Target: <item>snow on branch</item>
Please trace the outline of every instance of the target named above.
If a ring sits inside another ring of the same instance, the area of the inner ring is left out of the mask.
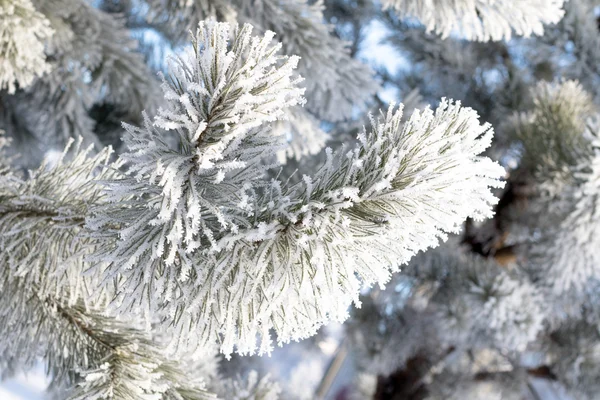
[[[545,25],[559,22],[564,14],[563,5],[566,0],[529,0],[525,1],[517,0],[383,0],[384,6],[394,8],[403,17],[415,17],[423,23],[428,31],[432,31],[445,37],[455,32],[469,40],[484,41],[510,39],[514,31],[519,36],[543,35]]]
[[[0,6],[0,54],[0,90],[7,89],[9,93],[14,93],[18,85],[21,89],[30,85],[35,78],[50,70],[49,66],[46,62],[46,57],[44,53],[44,40],[50,37],[53,33],[49,22],[44,15],[37,11],[30,0],[1,0]]]
[[[193,53],[184,58],[175,59],[170,68],[170,82],[163,85],[166,99],[170,101],[171,109],[161,110],[155,122],[156,126],[168,130],[185,131],[187,141],[197,148],[197,157],[200,170],[210,168],[223,157],[222,152],[232,140],[239,138],[254,128],[266,123],[282,119],[286,108],[303,103],[302,95],[304,91],[296,86],[303,79],[292,76],[299,60],[297,56],[285,57],[277,54],[281,47],[280,43],[272,44],[274,33],[267,31],[263,37],[251,36],[252,27],[247,24],[240,28],[236,26],[231,33],[229,24],[212,22],[201,22],[192,40]]]

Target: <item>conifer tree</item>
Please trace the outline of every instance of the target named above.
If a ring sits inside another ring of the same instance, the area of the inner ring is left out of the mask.
[[[384,398],[383,392],[406,398],[519,398],[534,377],[554,381],[574,398],[592,399],[598,388],[598,269],[596,219],[598,183],[598,28],[593,0],[385,0],[381,5],[363,1],[251,0],[0,0],[0,303],[0,371],[8,376],[44,363],[50,383],[49,395],[63,399],[268,399],[318,396],[308,388],[304,395],[253,370],[236,377],[225,374],[230,357],[272,354],[274,347],[314,337],[325,324],[344,321],[344,343],[357,357],[356,398]],[[407,60],[411,67],[398,71],[366,65],[365,34],[375,26],[388,34],[387,46]],[[391,87],[397,101],[384,101]]]

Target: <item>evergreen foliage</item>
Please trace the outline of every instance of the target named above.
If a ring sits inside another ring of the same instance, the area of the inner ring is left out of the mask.
[[[49,395],[60,399],[242,399],[313,398],[324,391],[330,376],[323,377],[318,389],[287,390],[305,377],[279,382],[263,372],[228,373],[239,360],[273,353],[275,345],[325,336],[322,327],[333,322],[345,322],[338,356],[348,349],[356,356],[355,396],[381,398],[385,392],[408,399],[521,398],[535,377],[555,382],[574,399],[593,399],[598,389],[600,294],[597,219],[600,165],[598,134],[600,34],[595,0],[388,0],[382,1],[310,0],[0,0],[0,338],[0,370],[4,377],[28,370],[43,361],[50,382]],[[364,61],[374,58],[365,38],[380,29],[386,47],[409,66],[395,70]],[[405,104],[388,102],[391,93]]]

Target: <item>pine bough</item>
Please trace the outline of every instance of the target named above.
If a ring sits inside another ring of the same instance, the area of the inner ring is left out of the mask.
[[[222,352],[254,353],[257,335],[261,338],[260,353],[271,351],[270,329],[274,329],[280,343],[309,336],[327,320],[344,320],[349,301],[357,300],[360,284],[386,283],[390,272],[418,251],[435,245],[445,232],[455,232],[466,217],[487,218],[494,199],[487,187],[497,185],[503,170],[489,160],[478,156],[491,142],[490,126],[481,126],[474,111],[443,101],[438,110],[415,113],[403,128],[400,124],[401,112],[390,110],[372,123],[372,132],[362,132],[359,147],[329,154],[326,164],[313,176],[305,176],[302,182],[293,186],[267,175],[268,164],[261,162],[277,142],[261,124],[283,116],[284,107],[302,102],[292,74],[296,59],[276,56],[277,46],[270,45],[270,35],[251,39],[249,25],[233,32],[229,43],[229,25],[201,23],[194,42],[194,53],[176,61],[171,81],[165,81],[165,94],[171,105],[143,128],[127,127],[129,151],[121,157],[129,166],[125,177],[105,183],[113,205],[97,209],[87,226],[104,236],[114,227],[112,241],[97,254],[97,261],[110,261],[100,274],[120,281],[122,286],[114,305],[123,311],[158,313],[178,330],[177,336],[200,347],[220,337]],[[175,132],[176,147],[169,146],[160,129]]]
[[[98,398],[124,396],[119,393],[144,393],[150,398],[176,398],[185,390],[205,397],[204,385],[186,386],[191,380],[173,369],[170,356],[194,350],[200,357],[218,343],[221,353],[262,354],[271,352],[273,332],[279,344],[311,336],[328,320],[345,321],[351,301],[358,305],[360,287],[386,283],[394,271],[421,250],[437,246],[447,233],[458,231],[466,218],[489,218],[496,200],[490,189],[501,187],[504,170],[481,153],[491,144],[492,127],[480,124],[476,112],[444,98],[438,107],[415,112],[403,123],[402,108],[391,107],[372,120],[359,136],[357,146],[327,153],[326,162],[318,171],[293,184],[280,174],[276,157],[281,141],[269,128],[272,123],[285,117],[286,109],[304,104],[301,78],[294,73],[299,58],[280,56],[271,32],[252,37],[250,26],[237,27],[211,21],[199,23],[190,51],[172,61],[169,76],[163,79],[164,96],[169,105],[139,127],[125,126],[127,151],[111,162],[108,148],[95,157],[77,148],[70,160],[44,166],[25,180],[4,172],[0,197],[0,249],[4,287],[22,287],[13,297],[2,296],[2,318],[16,322],[2,325],[12,337],[25,338],[34,333],[29,319],[75,324],[73,337],[51,328],[35,331],[41,347],[29,359],[42,353],[52,365],[65,360],[59,352],[90,348],[90,341],[103,349],[68,358],[53,370],[56,377],[67,371],[80,375],[72,379]],[[150,336],[144,329],[126,330],[120,321],[124,316],[172,339],[169,349],[159,335]],[[132,379],[128,382],[114,382],[117,370]],[[25,296],[36,302],[14,301]]]

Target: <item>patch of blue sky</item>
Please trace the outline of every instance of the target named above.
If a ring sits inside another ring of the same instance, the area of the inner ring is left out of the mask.
[[[393,74],[397,73],[398,71],[410,69],[410,64],[408,59],[404,56],[393,46],[384,40],[392,33],[380,20],[372,20],[365,28],[364,40],[361,45],[361,49],[358,54],[359,58],[370,65],[375,69],[385,69],[388,73]],[[386,102],[397,102],[401,100],[397,88],[390,85],[384,85],[378,94],[381,99]]]

